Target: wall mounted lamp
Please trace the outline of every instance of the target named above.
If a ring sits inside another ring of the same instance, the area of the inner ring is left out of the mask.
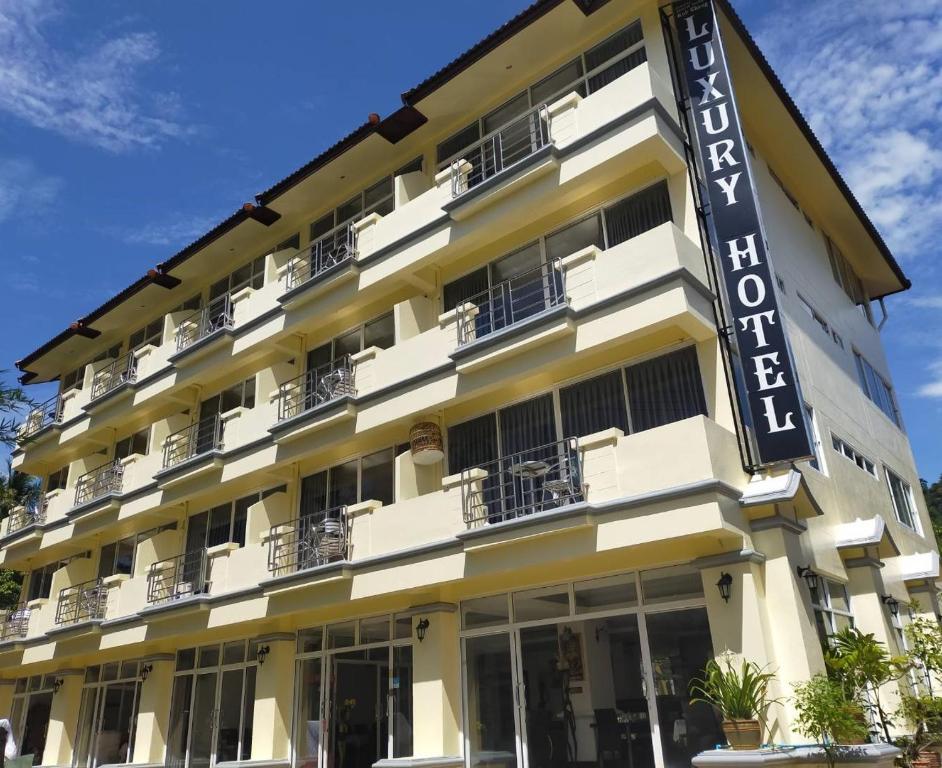
[[[256,655],[257,661],[259,665],[263,665],[267,656],[270,652],[270,645],[265,645],[263,646],[258,646],[256,651]]]
[[[722,572],[720,577],[716,584],[716,585],[723,600],[728,603],[731,596],[731,589],[733,578],[728,572]]]
[[[428,618],[423,618],[415,625],[415,630],[417,639],[421,642],[425,639],[426,633],[430,625],[430,622]]]

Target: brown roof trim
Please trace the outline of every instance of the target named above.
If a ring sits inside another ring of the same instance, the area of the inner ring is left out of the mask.
[[[728,0],[715,0],[737,33],[742,39],[747,49],[783,103],[793,119],[847,201],[903,286],[900,290],[908,290],[913,285],[898,263],[881,235],[853,193],[830,157],[751,35],[741,18]],[[893,291],[883,295],[889,295],[900,291]],[[872,299],[884,298],[879,296]]]
[[[400,95],[405,105],[414,105],[442,86],[506,41],[556,7],[569,0],[538,0],[531,5],[416,86]],[[581,8],[581,3],[575,3]]]

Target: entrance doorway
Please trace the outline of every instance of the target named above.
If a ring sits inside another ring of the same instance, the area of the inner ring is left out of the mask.
[[[596,581],[594,586],[564,585],[467,601],[462,604],[465,704],[466,762],[472,768],[688,768],[692,756],[723,741],[718,722],[710,706],[690,703],[689,684],[714,654],[703,600],[669,600],[662,593],[665,582],[649,581],[649,605],[645,607],[635,574]]]

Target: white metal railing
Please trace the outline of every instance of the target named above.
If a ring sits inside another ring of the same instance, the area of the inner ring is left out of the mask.
[[[356,257],[357,250],[356,233],[354,229],[354,222],[347,222],[336,227],[299,252],[289,261],[286,276],[286,289],[290,290],[311,280],[335,266]]]

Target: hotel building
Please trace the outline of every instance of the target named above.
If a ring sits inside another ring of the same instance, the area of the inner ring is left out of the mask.
[[[764,464],[755,458],[755,424],[744,398],[756,373],[741,361],[722,296],[719,261],[683,94],[677,19],[650,0],[540,0],[402,96],[402,108],[367,122],[17,363],[25,383],[59,382],[56,396],[25,416],[12,466],[43,479],[42,502],[16,510],[0,525],[0,566],[24,573],[21,603],[4,616],[0,641],[0,714],[9,714],[20,751],[44,766],[164,765],[179,768],[559,767],[575,765],[677,768],[723,739],[712,710],[689,702],[688,684],[707,660],[728,650],[776,670],[779,694],[823,668],[822,644],[839,628],[855,624],[897,651],[912,615],[935,615],[939,558],[880,336],[885,298],[910,284],[726,0],[715,2],[775,279],[769,294],[779,308],[804,411],[790,414],[811,438],[800,460]],[[793,711],[775,707],[771,739],[795,743]]]

